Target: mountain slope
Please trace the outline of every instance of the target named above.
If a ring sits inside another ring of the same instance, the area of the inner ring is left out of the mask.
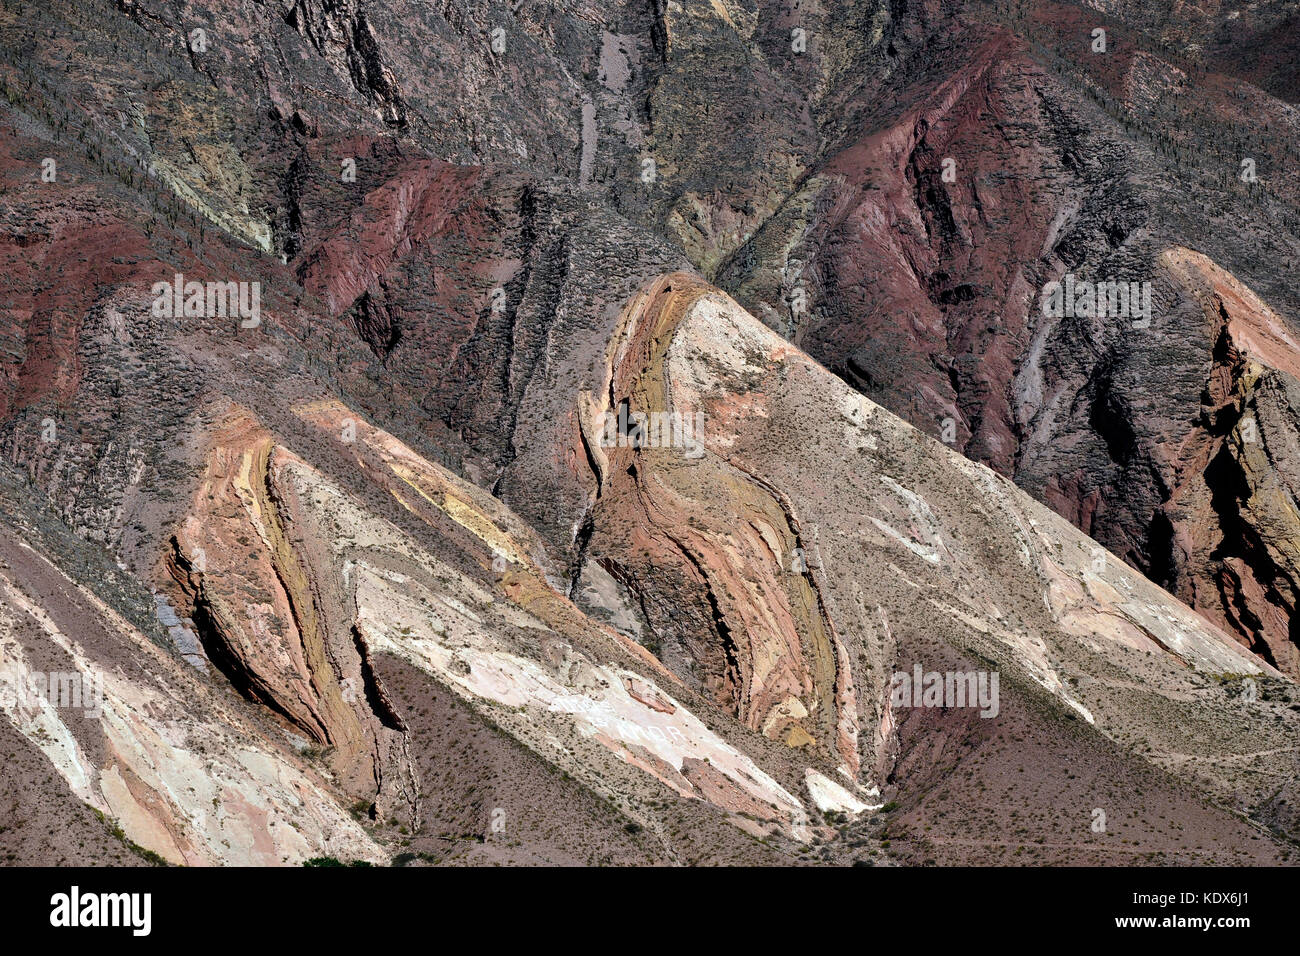
[[[1285,64],[1233,60],[1256,33],[1286,34],[1283,14],[1200,9],[1151,18],[1152,4],[754,3],[572,5],[562,10],[370,0],[283,4],[2,0],[0,40],[0,588],[0,745],[29,787],[11,785],[0,804],[0,854],[13,861],[292,865],[320,857],[393,864],[1289,863],[1296,843],[1296,521],[1296,298],[1278,264],[1295,260],[1294,122]],[[1151,283],[1151,320],[1043,309],[1048,286],[1069,276]],[[934,673],[972,679],[974,699],[899,690]],[[1220,74],[1197,60],[1197,44],[1228,52]],[[1094,56],[1090,30],[1104,22],[1112,43]]]

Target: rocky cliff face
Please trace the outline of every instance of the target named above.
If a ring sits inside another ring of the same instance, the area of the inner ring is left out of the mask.
[[[1295,300],[1279,265],[1295,262],[1294,114],[1285,64],[1246,64],[1251,38],[1287,30],[1281,15],[1177,10],[1156,33],[1142,4],[625,3],[551,11],[498,4],[119,2],[0,6],[0,177],[0,594],[0,742],[42,800],[11,800],[0,845],[13,859],[291,864],[319,856],[365,861],[563,863],[1007,862],[1027,844],[1046,862],[1286,862],[1293,854],[1297,564]],[[978,706],[928,701],[919,688],[928,673],[971,674],[994,694]],[[1125,304],[1074,292],[1110,281],[1139,289]],[[68,831],[47,846],[30,837],[53,806]],[[95,707],[49,694],[51,674],[86,691]],[[1014,829],[988,807],[1015,805]]]

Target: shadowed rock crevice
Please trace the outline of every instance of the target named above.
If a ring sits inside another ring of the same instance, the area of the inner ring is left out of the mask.
[[[280,702],[276,691],[240,654],[228,634],[224,632],[220,619],[203,593],[202,578],[182,551],[178,540],[173,536],[169,564],[174,579],[190,599],[188,613],[205,654],[222,675],[241,696],[254,703],[265,706],[319,745],[330,745],[328,729],[318,722],[305,720],[301,714],[293,713]]]
[[[391,311],[384,300],[382,290],[374,296],[368,289],[358,299],[352,310],[352,321],[358,333],[384,365],[402,340],[401,319]]]

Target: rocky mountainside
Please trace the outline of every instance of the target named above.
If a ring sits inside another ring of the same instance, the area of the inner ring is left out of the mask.
[[[1284,277],[1297,258],[1295,78],[1290,56],[1251,56],[1289,41],[1292,11],[1138,3],[633,2],[561,4],[128,0],[0,1],[0,748],[12,768],[0,797],[0,859],[28,863],[296,864],[322,859],[388,864],[1290,863],[1296,859],[1300,643],[1290,625],[1300,593],[1300,302]]]

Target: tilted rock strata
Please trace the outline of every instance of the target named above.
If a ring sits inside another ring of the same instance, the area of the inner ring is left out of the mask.
[[[1161,260],[1204,311],[1209,335],[1215,339],[1214,362],[1206,386],[1202,426],[1183,447],[1180,462],[1183,479],[1162,511],[1170,530],[1170,585],[1193,606],[1218,620],[1256,652],[1290,675],[1300,674],[1300,648],[1290,626],[1300,592],[1300,480],[1294,464],[1300,460],[1300,348],[1283,321],[1248,288],[1204,256],[1184,249],[1170,249]]]
[[[7,569],[0,576],[0,673],[6,718],[41,749],[79,798],[118,824],[126,838],[176,864],[283,865],[322,855],[379,862],[387,858],[332,796],[330,785],[287,748],[270,745],[261,732],[178,660],[156,646],[19,539],[9,539],[2,548]],[[65,654],[67,674],[77,674],[84,707],[66,710],[30,692],[37,651],[44,657],[46,643]]]

